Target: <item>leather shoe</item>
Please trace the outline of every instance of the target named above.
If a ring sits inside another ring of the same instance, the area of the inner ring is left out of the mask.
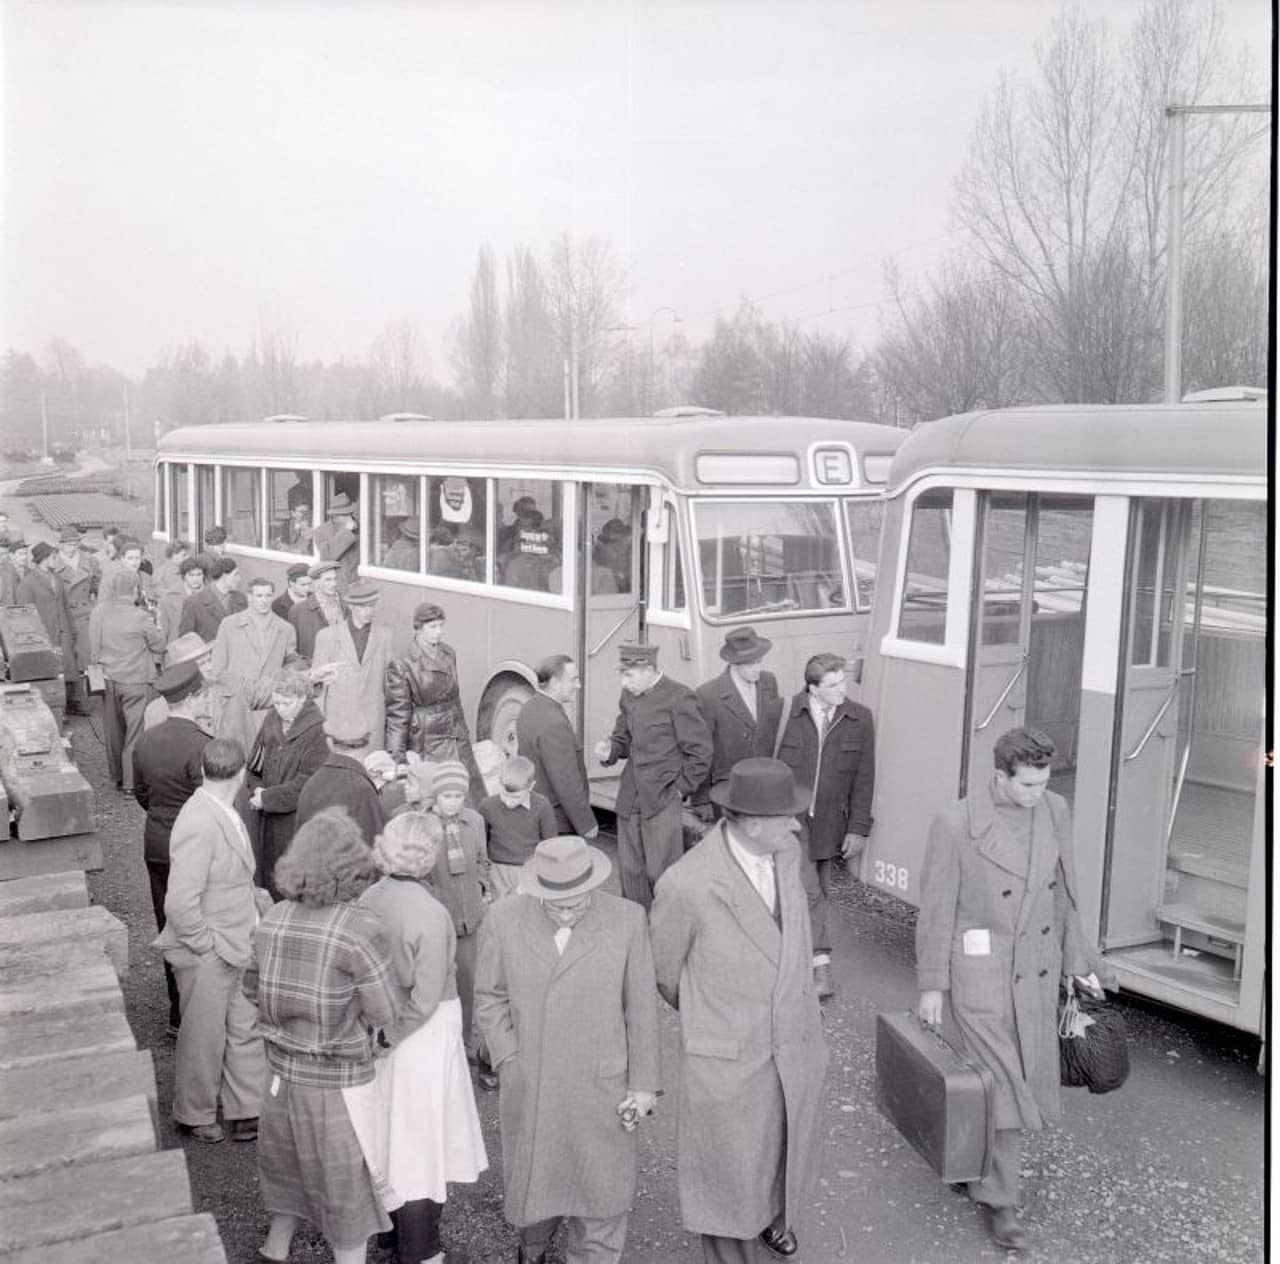
[[[759,1234],[759,1240],[770,1252],[782,1258],[789,1258],[795,1255],[798,1249],[798,1240],[790,1228],[779,1230],[770,1225]]]
[[[225,1132],[221,1125],[215,1122],[208,1124],[196,1125],[178,1124],[177,1129],[180,1134],[208,1144],[214,1144],[222,1142],[225,1138]]]
[[[1027,1236],[1024,1228],[1019,1219],[1015,1208],[1006,1206],[992,1209],[991,1218],[991,1230],[992,1236],[997,1245],[1010,1250],[1021,1250],[1027,1245]]]
[[[241,1142],[251,1142],[257,1140],[259,1131],[259,1122],[257,1117],[228,1120],[231,1140]]]
[[[813,966],[813,976],[818,999],[824,1001],[834,996],[835,990],[831,975],[829,963],[824,962]]]

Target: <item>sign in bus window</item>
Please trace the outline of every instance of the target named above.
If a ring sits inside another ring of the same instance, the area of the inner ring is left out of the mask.
[[[499,585],[541,592],[563,592],[562,548],[563,534],[562,484],[539,480],[497,479],[495,500],[497,556],[496,581]]]
[[[487,484],[483,478],[450,477],[429,479],[428,509],[429,535],[425,570],[429,575],[479,582],[486,580],[486,528]]]
[[[954,493],[950,488],[926,491],[916,499],[911,509],[911,522],[907,548],[904,588],[898,623],[898,635],[903,639],[936,644],[944,644],[948,593],[947,589],[950,547],[950,520]]]
[[[267,485],[267,509],[270,547],[287,552],[310,555],[312,551],[313,511],[312,474],[310,470],[296,469],[270,469],[266,471]]]
[[[223,471],[223,520],[230,542],[255,547],[262,547],[260,515],[260,470],[224,466]]]
[[[422,480],[417,476],[374,475],[370,481],[372,504],[371,526],[373,535],[370,557],[374,564],[391,569],[414,572],[420,571],[422,561],[421,502]]]
[[[847,585],[841,556],[834,503],[766,500],[751,502],[698,502],[693,506],[702,597],[706,612],[710,617],[729,618],[801,611],[848,610]]]

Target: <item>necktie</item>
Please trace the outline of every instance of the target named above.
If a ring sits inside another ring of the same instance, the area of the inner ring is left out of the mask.
[[[774,912],[776,905],[776,883],[773,863],[771,857],[759,857],[757,862],[758,886],[761,896],[770,912]]]

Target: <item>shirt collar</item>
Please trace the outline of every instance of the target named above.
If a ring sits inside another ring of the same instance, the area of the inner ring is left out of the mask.
[[[732,827],[726,822],[724,834],[727,842],[733,856],[748,875],[764,868],[773,868],[773,857],[769,855],[760,855],[751,851],[740,843],[735,836]]]

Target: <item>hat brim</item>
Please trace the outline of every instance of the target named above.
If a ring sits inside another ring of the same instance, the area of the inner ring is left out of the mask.
[[[709,791],[709,798],[720,807],[746,815],[763,816],[788,816],[807,812],[811,801],[812,789],[798,784],[792,806],[765,813],[760,812],[754,805],[745,805],[733,802],[730,792],[732,783],[727,779],[712,786]]]
[[[602,850],[588,844],[587,851],[592,866],[590,872],[580,883],[569,889],[554,889],[543,886],[538,877],[536,869],[536,857],[531,858],[522,864],[519,879],[519,892],[539,899],[556,900],[565,900],[598,887],[606,881],[612,871],[612,863]]]
[[[722,660],[730,664],[749,664],[758,661],[767,655],[774,645],[769,638],[761,637],[754,642],[750,653],[744,654],[732,651],[727,644],[720,647],[719,654]]]

